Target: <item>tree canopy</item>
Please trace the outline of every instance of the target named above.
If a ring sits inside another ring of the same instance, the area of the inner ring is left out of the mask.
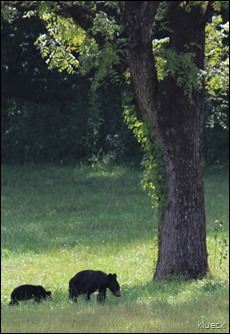
[[[25,138],[20,138],[22,133],[14,110],[18,102],[20,110],[24,101],[39,103],[44,100],[46,104],[54,100],[53,107],[58,101],[65,100],[65,111],[70,110],[68,106],[72,98],[71,92],[73,88],[71,82],[77,81],[83,83],[83,76],[91,80],[91,88],[95,93],[91,94],[93,103],[99,98],[99,87],[113,85],[117,91],[116,95],[124,99],[121,94],[126,89],[125,98],[130,100],[130,77],[128,61],[127,42],[122,26],[118,2],[89,1],[85,2],[78,1],[72,2],[60,1],[56,2],[4,1],[1,3],[2,13],[2,76],[4,112],[3,146],[15,162],[20,155],[23,162],[25,156],[31,161],[39,159],[64,159],[63,154],[52,149],[49,155],[49,148],[43,149],[45,142],[37,138],[37,144],[28,150]],[[214,2],[209,5],[209,17],[206,32],[206,60],[205,73],[199,72],[201,76],[206,75],[205,132],[205,156],[207,160],[214,161],[227,154],[227,131],[222,131],[221,128],[228,129],[229,118],[228,113],[228,65],[229,61],[228,52],[228,16],[226,8],[229,2]],[[168,34],[170,28],[167,19],[167,7],[169,2],[159,2],[157,17],[153,27],[154,36],[153,43],[153,50],[159,82],[169,75],[176,76],[178,85],[185,86],[186,94],[192,94],[192,90],[199,84],[197,70],[193,61],[194,54],[189,52],[178,55],[168,48],[169,39]],[[76,154],[71,153],[71,149],[60,145],[69,157],[75,158],[93,155],[100,151],[108,152],[109,144],[103,144],[106,138],[113,138],[112,141],[117,142],[116,134],[119,138],[119,145],[125,140],[128,151],[134,152],[137,145],[122,123],[122,108],[120,100],[116,108],[120,120],[114,130],[101,133],[103,122],[94,120],[99,126],[96,132],[89,126],[90,142],[96,142],[93,138],[95,133],[102,134],[94,147],[79,142],[78,147],[87,147],[81,152],[75,148]],[[140,118],[134,121],[136,116],[130,114],[131,106],[126,105],[125,117],[126,121],[141,143],[147,142],[145,126]],[[36,40],[35,44],[51,71],[49,75],[45,72],[45,67],[36,54],[36,50],[32,45]],[[81,137],[85,137],[76,124],[75,130],[68,129],[68,132],[78,131],[79,136],[72,136],[76,144]],[[65,130],[65,135],[56,135],[54,130],[51,137],[63,138],[62,143],[71,141]],[[27,103],[23,110],[29,109],[32,117],[32,110],[37,109],[34,114],[38,113],[38,106],[34,108]],[[102,115],[97,111],[99,119],[103,120],[110,119],[105,115],[110,113],[106,112]],[[52,84],[46,85],[43,80],[56,81],[56,87]],[[60,106],[55,106],[51,117],[58,117],[55,111]],[[90,88],[87,83],[82,89],[86,92]],[[18,137],[20,144],[15,145],[15,137]],[[116,125],[115,115],[110,121]],[[55,71],[56,67],[62,74],[58,75]],[[20,120],[22,126],[26,129],[26,117],[24,125]],[[215,133],[219,137],[219,141],[215,141]],[[65,74],[74,73],[74,78]],[[16,96],[20,97],[21,102],[15,100]],[[9,160],[6,153],[2,158]],[[78,106],[82,96],[81,92],[78,101]],[[181,6],[186,6],[186,2],[181,2]],[[63,101],[58,103],[63,109]],[[76,88],[73,94],[77,98]],[[94,104],[94,115],[97,108]],[[45,139],[45,128],[42,135]],[[29,132],[27,137],[31,143]],[[40,86],[35,84],[40,80]],[[106,96],[110,94],[107,88]],[[47,138],[47,145],[51,141]],[[80,123],[87,124],[86,120]],[[123,129],[120,135],[119,128]],[[68,146],[77,146],[72,144]]]

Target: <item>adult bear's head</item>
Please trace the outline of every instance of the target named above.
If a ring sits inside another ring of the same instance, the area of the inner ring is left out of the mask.
[[[108,277],[107,286],[110,290],[116,297],[120,297],[121,295],[120,288],[119,284],[117,280],[117,275],[115,274],[113,274],[109,273],[107,279]]]

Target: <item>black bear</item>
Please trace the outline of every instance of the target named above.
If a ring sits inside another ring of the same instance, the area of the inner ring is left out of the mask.
[[[33,299],[37,302],[40,302],[41,299],[51,299],[51,291],[46,291],[42,286],[38,285],[39,286],[24,284],[26,285],[22,285],[14,289],[11,294],[11,300],[10,305],[18,305],[18,301]]]
[[[87,270],[83,271],[79,272],[69,281],[69,298],[73,300],[77,301],[77,297],[81,294],[85,295],[87,301],[91,300],[90,299],[90,295],[96,291],[98,291],[97,301],[101,303],[105,302],[106,296],[106,289],[109,288],[112,293],[117,297],[120,297],[121,295],[119,283],[118,283],[116,278],[116,274],[107,274],[101,271]]]

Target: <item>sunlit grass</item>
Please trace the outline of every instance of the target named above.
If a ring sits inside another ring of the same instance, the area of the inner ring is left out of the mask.
[[[228,259],[222,258],[221,252],[224,240],[228,240],[228,180],[226,171],[206,173],[205,180],[209,263],[212,276],[200,281],[168,280],[157,282],[152,281],[156,258],[156,243],[157,227],[156,214],[151,207],[150,200],[139,185],[141,175],[138,170],[120,166],[107,168],[92,168],[88,166],[39,166],[3,166],[2,175],[2,332],[7,333],[97,333],[192,332],[214,332],[218,330],[198,328],[198,321],[203,321],[217,323],[224,321],[226,326],[217,332],[228,332]],[[116,298],[109,292],[104,306],[96,305],[96,296],[92,296],[92,302],[88,305],[81,297],[76,305],[68,301],[68,281],[77,272],[87,268],[103,270],[108,273],[117,273],[122,292],[122,298]],[[52,291],[53,300],[38,305],[32,301],[20,303],[19,307],[9,307],[10,294],[13,288],[23,283],[41,284],[48,290]],[[223,228],[216,233],[217,220],[223,222]]]

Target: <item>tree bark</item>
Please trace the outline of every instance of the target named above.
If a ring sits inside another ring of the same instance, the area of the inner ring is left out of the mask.
[[[152,39],[151,32],[159,1],[119,1],[124,25],[128,40],[130,71],[135,94],[136,104],[141,115],[147,117],[157,124],[155,136],[163,152],[165,163],[168,206],[163,213],[162,219],[159,223],[159,242],[157,268],[153,278],[160,279],[174,275],[178,275],[191,278],[199,278],[204,276],[208,270],[206,243],[206,232],[203,179],[202,174],[202,157],[203,107],[204,95],[202,90],[193,92],[193,104],[186,95],[183,87],[178,87],[176,80],[169,76],[159,85],[152,50]],[[205,21],[203,9],[198,5],[193,7],[188,11],[180,7],[178,1],[169,1],[169,16],[171,32],[170,37],[170,48],[179,53],[188,51],[195,53],[195,63],[202,70],[204,63]]]

